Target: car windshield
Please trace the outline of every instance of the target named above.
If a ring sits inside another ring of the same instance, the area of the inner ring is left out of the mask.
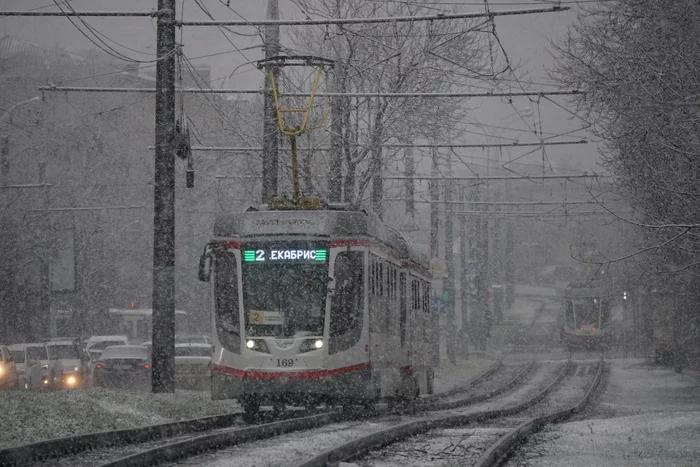
[[[25,361],[25,355],[23,350],[9,350],[10,353],[16,363],[24,363]]]
[[[27,347],[27,355],[30,360],[38,360],[36,361],[48,360],[46,349],[42,346],[33,346],[31,347]]]
[[[182,347],[175,347],[175,356],[178,357],[192,356],[199,357],[211,357],[211,347],[188,347],[184,346]]]
[[[319,335],[323,333],[328,274],[327,255],[328,242],[316,241],[294,242],[269,242],[242,245],[242,274],[244,315],[247,335],[259,336],[292,337],[310,335]]]
[[[48,345],[48,353],[51,359],[79,359],[80,357],[77,348],[73,345],[67,344],[63,345],[60,344],[56,345]]]
[[[144,360],[148,359],[148,351],[146,347],[122,346],[112,346],[104,350],[101,357],[103,360],[112,359],[140,359]]]

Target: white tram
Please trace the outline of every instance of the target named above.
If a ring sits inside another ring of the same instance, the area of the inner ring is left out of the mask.
[[[591,349],[610,344],[611,334],[610,330],[611,320],[611,300],[602,281],[595,279],[570,282],[563,292],[563,310],[564,314],[561,334],[562,342],[570,348],[582,347]]]
[[[280,409],[288,404],[315,407],[318,403],[368,405],[380,400],[408,400],[433,391],[432,344],[436,337],[435,318],[429,313],[430,279],[427,263],[414,252],[403,238],[366,212],[339,208],[334,209],[281,211],[249,209],[241,214],[220,215],[215,221],[214,238],[207,246],[200,262],[200,279],[212,283],[212,306],[213,346],[211,399],[238,398],[248,415],[256,413],[262,404]]]

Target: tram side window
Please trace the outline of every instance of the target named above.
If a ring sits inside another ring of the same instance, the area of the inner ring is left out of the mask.
[[[364,310],[364,253],[359,251],[340,252],[335,258],[334,273],[336,289],[331,301],[331,310],[329,328],[329,354],[336,353],[350,348],[359,341],[362,329]],[[377,270],[376,264],[372,262],[369,268]]]
[[[399,305],[400,333],[400,341],[402,346],[404,345],[406,340],[407,334],[408,306],[406,292],[406,275],[402,273],[399,279]]]
[[[216,256],[215,261],[215,296],[216,318],[216,329],[218,338],[223,347],[234,353],[240,353],[240,324],[237,269],[235,256],[230,253],[224,253]]]
[[[384,265],[382,261],[380,261],[379,264],[378,276],[379,290],[378,295],[383,297],[384,293]]]

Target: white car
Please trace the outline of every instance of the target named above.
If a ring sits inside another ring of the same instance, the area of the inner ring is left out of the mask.
[[[212,348],[210,344],[196,343],[181,343],[175,345],[175,375],[177,384],[182,387],[207,388],[210,383],[210,373]]]
[[[18,375],[14,359],[6,346],[0,346],[0,388],[18,388]]]
[[[46,349],[44,343],[22,343],[8,346],[8,350],[14,358],[18,374],[18,383],[20,388],[29,389],[38,389],[48,387],[49,380],[48,375],[49,362]]]
[[[74,389],[84,387],[88,384],[89,372],[88,357],[80,345],[78,340],[58,340],[43,343],[46,347],[49,360],[49,384],[52,389]]]
[[[129,344],[128,338],[123,335],[116,335],[108,336],[92,336],[85,341],[85,349],[90,356],[92,362],[99,360],[103,350],[110,346],[125,345]]]

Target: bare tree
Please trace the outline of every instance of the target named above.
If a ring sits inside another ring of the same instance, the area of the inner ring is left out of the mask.
[[[414,92],[431,93],[470,89],[477,82],[495,78],[497,74],[489,49],[488,38],[491,19],[457,20],[335,26],[331,28],[307,28],[294,32],[293,38],[297,53],[321,55],[335,60],[334,78],[337,92],[384,93]],[[365,198],[368,188],[372,186],[371,200],[374,208],[379,211],[382,195],[382,169],[390,160],[381,145],[391,140],[407,142],[423,139],[435,141],[456,137],[467,109],[463,100],[430,98],[340,97],[335,103],[340,124],[331,127],[331,131],[339,132],[344,169],[344,200],[356,203]],[[338,0],[295,0],[294,4],[305,14],[333,18],[422,15],[444,7],[426,2],[419,5],[407,2],[377,2],[365,0],[342,1]]]
[[[556,48],[562,60],[553,75],[565,85],[585,89],[586,95],[577,97],[578,111],[583,118],[593,124],[592,129],[604,142],[602,153],[607,167],[613,174],[617,188],[640,212],[637,225],[649,230],[645,239],[658,260],[657,265],[668,270],[697,267],[698,240],[700,183],[700,4],[693,1],[616,0],[584,9],[576,25],[570,30],[567,40]]]

